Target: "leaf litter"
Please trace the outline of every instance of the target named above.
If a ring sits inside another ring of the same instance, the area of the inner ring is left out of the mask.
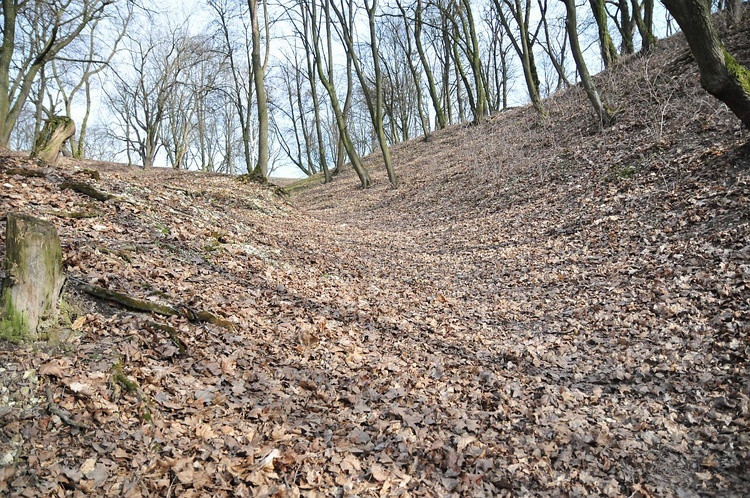
[[[750,387],[748,383],[750,252],[750,188],[746,137],[725,109],[702,96],[693,66],[670,69],[682,44],[647,58],[630,59],[603,86],[612,102],[624,109],[615,128],[591,134],[579,124],[592,122],[579,88],[547,100],[551,118],[540,122],[529,108],[511,110],[474,127],[455,127],[393,148],[403,187],[390,191],[373,155],[368,159],[378,184],[359,192],[350,173],[286,199],[269,190],[225,176],[132,168],[112,164],[69,160],[42,176],[21,176],[11,168],[39,169],[20,155],[3,152],[0,162],[2,213],[18,211],[53,220],[61,235],[67,276],[176,309],[213,312],[232,327],[190,320],[190,313],[168,317],[132,312],[65,287],[69,323],[52,345],[1,345],[0,379],[0,494],[14,496],[605,496],[746,496],[750,487]],[[102,202],[58,186],[64,181],[84,181],[114,197]],[[668,110],[654,97],[653,87],[671,95]],[[649,67],[667,68],[655,79]]]

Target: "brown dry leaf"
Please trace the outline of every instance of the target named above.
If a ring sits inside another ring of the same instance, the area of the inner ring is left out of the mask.
[[[210,425],[206,424],[200,424],[196,429],[196,436],[202,439],[207,440],[213,439],[218,437],[216,433],[213,430]]]
[[[381,465],[377,463],[373,463],[370,469],[371,474],[374,479],[380,482],[385,481],[389,476],[389,474],[385,468]]]
[[[77,331],[81,331],[83,327],[86,322],[86,316],[80,316],[72,323],[71,328],[72,330]]]
[[[272,470],[274,465],[274,459],[278,458],[281,453],[278,449],[274,448],[256,465],[256,468],[260,470]]]
[[[340,464],[341,470],[347,473],[352,474],[357,474],[361,469],[361,464],[358,458],[351,454],[349,454],[344,458]]]
[[[65,358],[57,358],[59,359],[54,359],[42,365],[39,369],[40,375],[47,375],[54,376],[60,378],[64,377],[66,373],[70,366],[70,361]]]
[[[68,387],[75,393],[84,395],[91,396],[92,394],[91,386],[88,384],[75,381],[68,384]]]
[[[97,459],[95,458],[90,458],[85,460],[83,464],[81,465],[80,470],[81,474],[85,475],[91,472],[95,469],[97,461]]]

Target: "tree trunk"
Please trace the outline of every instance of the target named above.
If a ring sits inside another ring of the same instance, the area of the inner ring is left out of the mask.
[[[633,9],[633,17],[642,40],[642,46],[640,52],[642,54],[647,54],[651,52],[656,40],[652,32],[652,26],[645,21],[644,15],[641,14],[641,6],[638,0],[631,0]]]
[[[422,15],[422,4],[421,0],[417,0],[415,15],[414,41],[428,84],[428,89],[432,101],[438,129],[446,128],[447,123],[445,113],[439,97],[433,72],[428,62],[421,38],[423,24]],[[406,23],[406,14],[402,9],[402,13]]]
[[[599,119],[601,126],[610,126],[614,120],[603,104],[598,91],[593,80],[588,71],[580,45],[577,30],[577,21],[575,0],[562,0],[566,8],[566,29],[570,43],[571,51],[576,64],[577,69],[581,79],[581,83]]]
[[[723,45],[712,22],[710,0],[663,0],[664,5],[674,17],[684,34],[699,67],[702,87],[708,92],[726,104],[740,119],[746,127],[750,128],[750,71],[735,60]]]
[[[617,51],[610,34],[607,23],[608,22],[605,1],[603,0],[590,0],[591,9],[597,25],[599,41],[602,59],[605,67],[612,65],[618,56]]]
[[[49,165],[55,165],[61,149],[65,141],[75,134],[75,124],[71,118],[63,116],[56,116],[47,120],[43,129],[35,143],[31,153],[31,158],[36,158]]]
[[[265,180],[268,173],[269,149],[268,141],[269,121],[268,108],[264,82],[265,72],[265,65],[261,61],[261,53],[260,49],[261,41],[259,26],[258,0],[249,0],[248,2],[251,18],[252,28],[251,32],[252,38],[252,50],[251,54],[254,83],[257,100],[258,124],[258,161],[254,169],[252,174],[260,179]],[[269,43],[268,39],[265,43]]]
[[[370,34],[370,48],[373,60],[373,65],[375,80],[375,101],[371,110],[372,120],[377,136],[387,174],[390,182],[393,188],[398,188],[398,182],[392,162],[390,150],[385,133],[384,127],[383,104],[383,90],[379,51],[377,42],[376,25],[377,0],[372,0],[372,6],[365,0],[365,7],[367,11]]]
[[[2,312],[0,320],[0,338],[16,342],[21,342],[47,339],[48,328],[56,323],[60,293],[64,282],[61,245],[55,227],[51,223],[26,215],[9,213],[7,218],[6,241],[6,275],[2,287]]]
[[[344,113],[347,108],[347,104],[344,105],[344,112],[340,106],[333,82],[331,38],[332,32],[330,11],[330,2],[326,1],[324,5],[325,11],[324,18],[326,27],[325,32],[328,50],[329,72],[328,77],[323,67],[322,53],[317,25],[318,21],[316,6],[315,2],[311,2],[309,11],[311,24],[311,33],[313,37],[313,48],[315,52],[315,61],[319,79],[326,90],[333,110],[340,141],[350,160],[352,166],[359,178],[363,189],[369,188],[373,183],[352,143],[348,130]],[[347,58],[347,66],[349,71],[351,58]],[[351,91],[347,91],[347,101],[351,96]],[[347,84],[351,85],[351,80],[349,76]],[[337,161],[337,171],[339,166]]]

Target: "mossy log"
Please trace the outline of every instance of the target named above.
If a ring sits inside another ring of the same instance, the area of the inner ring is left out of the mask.
[[[49,222],[26,215],[9,213],[7,217],[6,240],[6,277],[3,282],[1,295],[2,311],[0,319],[0,337],[15,342],[24,342],[46,339],[49,327],[56,324],[61,290],[65,279],[63,274],[61,245],[55,226]]]
[[[59,156],[63,145],[70,137],[74,135],[76,130],[74,121],[70,118],[65,116],[53,116],[47,120],[43,128],[32,149],[31,157],[36,158],[46,164],[55,165]]]
[[[91,295],[120,305],[130,310],[153,313],[157,315],[166,316],[178,316],[186,318],[192,322],[203,322],[210,323],[229,330],[234,330],[234,324],[209,312],[203,311],[193,311],[184,306],[173,307],[143,300],[137,299],[125,294],[94,285],[86,283],[76,279],[71,279],[71,283],[81,290]]]
[[[64,190],[69,189],[88,196],[96,200],[104,202],[115,197],[114,195],[106,192],[100,191],[88,184],[83,182],[77,182],[68,181],[60,183],[60,188]]]
[[[112,302],[116,303],[130,310],[146,312],[164,316],[179,316],[180,314],[178,310],[169,306],[159,304],[134,298],[125,294],[73,279],[71,281],[76,287],[90,295]]]
[[[4,171],[9,175],[17,175],[27,177],[33,177],[42,178],[46,177],[46,171],[39,169],[12,168],[10,168]]]

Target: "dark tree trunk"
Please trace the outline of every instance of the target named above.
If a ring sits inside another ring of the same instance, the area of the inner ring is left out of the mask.
[[[723,45],[712,22],[710,0],[662,0],[665,6],[676,20],[683,32],[700,69],[702,88],[726,104],[740,119],[746,127],[750,128],[750,71],[734,59]]]

